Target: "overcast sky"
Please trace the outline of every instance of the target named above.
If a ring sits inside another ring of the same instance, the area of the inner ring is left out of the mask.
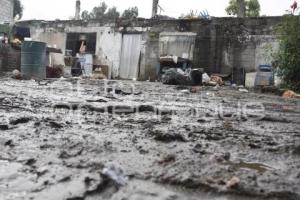
[[[68,19],[74,16],[75,10],[75,0],[20,0],[24,6],[24,13],[23,20],[34,19],[43,19],[47,20],[62,19]],[[165,11],[160,14],[176,17],[180,16],[183,13],[188,13],[192,9],[200,11],[207,9],[210,15],[218,17],[222,16],[226,16],[225,8],[228,4],[229,0],[164,0],[160,0],[160,4]],[[142,17],[149,18],[151,15],[152,0],[106,0],[105,2],[110,6],[116,6],[120,12],[129,7],[136,6],[139,8],[141,18]],[[294,0],[259,0],[261,5],[262,15],[273,16],[285,14],[285,10],[289,9]],[[81,10],[92,10],[93,7],[100,4],[101,0],[81,0]]]

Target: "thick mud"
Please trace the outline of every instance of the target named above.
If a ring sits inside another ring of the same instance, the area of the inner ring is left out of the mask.
[[[73,200],[114,199],[118,200],[151,199],[163,200],[190,199],[300,199],[300,100],[286,100],[274,95],[251,93],[244,93],[232,88],[194,88],[162,85],[158,83],[136,82],[106,82],[86,80],[28,81],[18,81],[3,77],[0,81],[0,199],[34,199],[53,200],[64,199]]]

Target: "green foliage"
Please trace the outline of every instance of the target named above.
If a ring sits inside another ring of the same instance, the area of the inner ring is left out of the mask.
[[[127,9],[123,12],[122,17],[123,18],[125,18],[130,19],[138,17],[139,14],[138,7],[132,7]]]
[[[259,1],[257,0],[244,0],[245,8],[245,16],[248,17],[256,17],[260,16],[260,10],[261,10]],[[238,2],[237,0],[230,0],[229,5],[226,9],[227,14],[230,15],[237,15],[239,7]]]
[[[93,8],[92,12],[90,12],[86,11],[86,10],[82,12],[81,17],[83,20],[100,19],[115,19],[119,18],[120,14],[117,10],[116,6],[108,9],[108,8],[107,4],[105,2],[101,2],[100,5]]]
[[[23,9],[24,9],[20,1],[21,0],[14,0],[14,8],[13,17],[15,18],[17,15],[19,20],[20,19],[21,19],[23,15]]]
[[[91,15],[93,17],[91,18],[100,19],[104,18],[105,14],[106,11],[108,7],[106,3],[104,2],[103,2],[98,6],[93,8]]]
[[[118,12],[116,7],[111,7],[113,8],[109,8],[106,14],[106,17],[110,19],[116,19],[120,17],[120,13]]]
[[[277,74],[281,77],[285,84],[291,89],[298,91],[300,91],[300,16],[292,16],[288,15],[284,16],[282,22],[279,27],[278,30],[280,42],[280,48],[276,60],[277,60],[276,64],[276,68]]]
[[[120,17],[120,13],[115,6],[112,7],[108,9],[107,3],[103,2],[100,5],[93,8],[92,12],[86,11],[86,10],[81,13],[81,17],[83,20],[100,19],[114,19],[114,20]],[[138,17],[139,12],[137,7],[131,7],[124,11],[122,15],[122,18],[127,18],[129,19]]]

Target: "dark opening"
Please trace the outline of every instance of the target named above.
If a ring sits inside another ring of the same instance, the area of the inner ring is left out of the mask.
[[[86,53],[91,54],[95,54],[96,50],[96,43],[97,33],[68,33],[67,36],[66,47],[66,51],[71,50],[72,54],[72,56],[76,56],[77,53],[79,53],[79,51],[82,41],[83,41],[82,38],[85,38],[86,52]],[[83,36],[85,37],[82,37]]]

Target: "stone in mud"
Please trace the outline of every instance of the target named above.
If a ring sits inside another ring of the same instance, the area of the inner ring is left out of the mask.
[[[299,155],[300,157],[300,145],[294,147],[292,152],[293,152],[294,155]]]
[[[12,119],[10,120],[10,124],[13,125],[24,124],[29,122],[33,119],[30,117],[19,117],[21,118]]]
[[[32,158],[28,159],[25,163],[25,165],[27,165],[31,166],[35,164],[36,163],[36,159]]]
[[[182,134],[178,133],[170,132],[154,131],[150,134],[154,135],[154,139],[158,141],[168,143],[177,141],[180,142],[187,142],[187,140]]]
[[[0,124],[0,130],[8,130],[9,128],[10,127],[6,124]]]
[[[231,157],[231,154],[228,152],[224,153],[217,153],[213,155],[211,159],[218,162],[222,162],[229,161]]]
[[[56,129],[60,129],[64,127],[63,125],[59,123],[54,121],[50,121],[49,123],[50,127]]]
[[[168,165],[168,164],[176,161],[176,155],[172,154],[171,154],[169,155],[168,155],[161,160],[159,161],[158,162],[159,165]]]
[[[13,147],[14,147],[13,140],[9,140],[7,141],[6,141],[4,145],[6,146]]]

